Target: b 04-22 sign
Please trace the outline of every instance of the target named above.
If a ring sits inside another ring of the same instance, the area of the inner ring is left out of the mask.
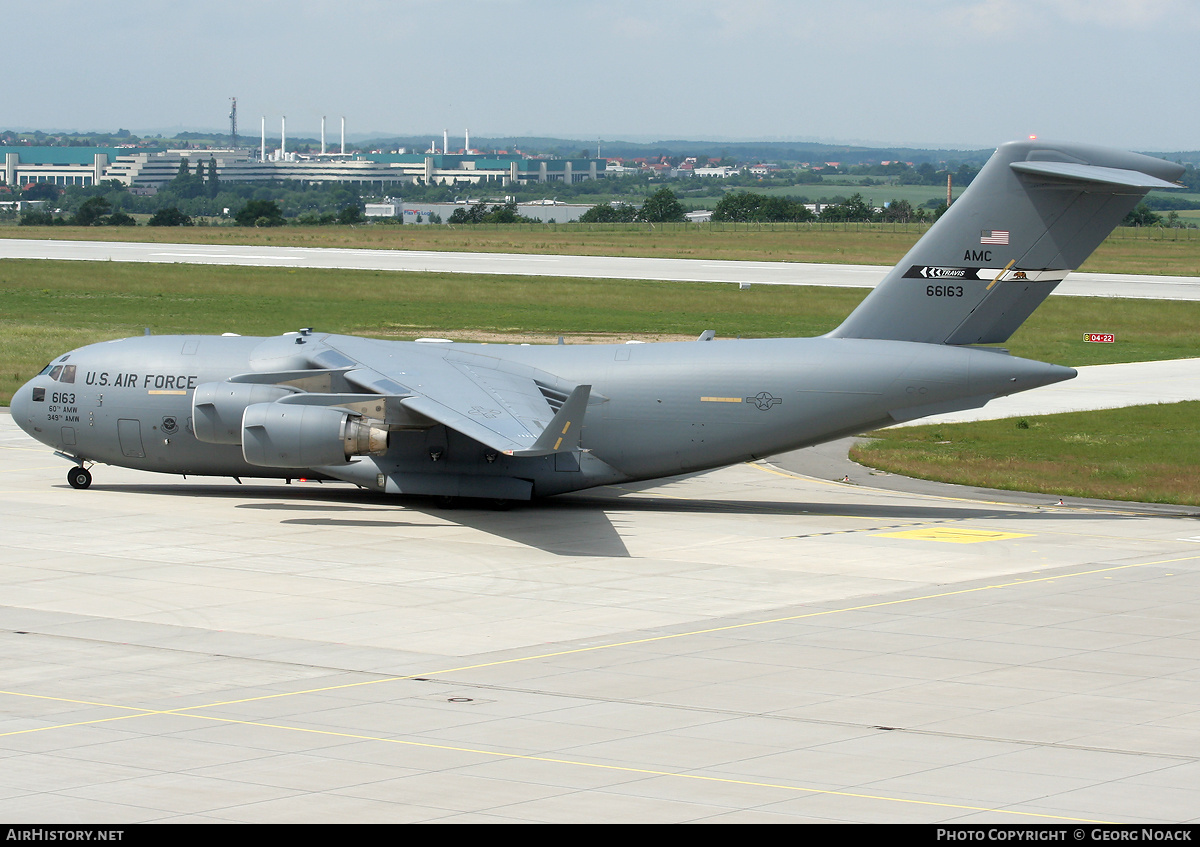
[[[1084,338],[1085,342],[1098,343],[1115,343],[1115,335],[1112,333],[1087,333]]]

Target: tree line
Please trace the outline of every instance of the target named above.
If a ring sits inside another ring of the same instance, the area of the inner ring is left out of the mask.
[[[624,202],[613,204],[598,204],[585,211],[578,220],[582,223],[681,222],[686,220],[686,211],[672,190],[664,186],[648,197],[639,208]]]

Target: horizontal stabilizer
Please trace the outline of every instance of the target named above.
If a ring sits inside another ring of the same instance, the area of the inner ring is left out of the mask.
[[[1069,181],[1088,182],[1112,186],[1122,186],[1147,189],[1158,188],[1172,189],[1181,187],[1178,183],[1172,182],[1138,171],[1119,168],[1102,167],[1065,162],[1033,161],[1035,162],[1014,162],[1009,166],[1014,170],[1022,173],[1043,175]]]

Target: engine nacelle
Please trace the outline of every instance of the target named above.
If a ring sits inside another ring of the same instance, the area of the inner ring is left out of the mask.
[[[194,391],[192,406],[192,421],[195,437],[202,442],[220,444],[240,444],[242,439],[243,414],[249,405],[272,402],[293,392],[275,385],[220,382],[199,384]]]
[[[372,425],[362,417],[329,407],[272,403],[248,405],[243,416],[241,440],[245,461],[258,466],[284,468],[306,468],[347,463],[353,455],[379,455],[387,451],[389,431]]]

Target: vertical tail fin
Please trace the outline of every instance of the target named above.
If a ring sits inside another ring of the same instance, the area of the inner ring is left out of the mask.
[[[1006,341],[1069,272],[1078,267],[1152,188],[1174,188],[1183,167],[1152,157],[1089,145],[1023,141],[1003,144],[982,168],[973,183],[830,337],[887,339],[946,344],[996,343]]]

